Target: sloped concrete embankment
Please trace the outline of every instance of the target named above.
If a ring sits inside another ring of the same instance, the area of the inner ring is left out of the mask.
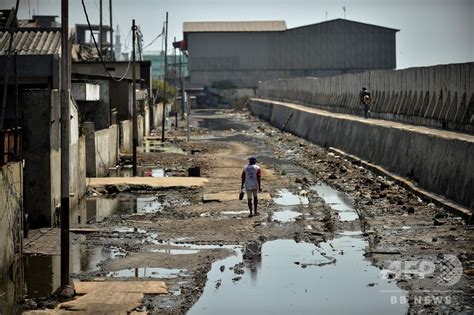
[[[335,112],[363,115],[362,107],[359,103],[359,92],[363,86],[368,87],[372,95],[371,109],[372,117],[446,129],[474,133],[474,62],[469,63],[441,65],[426,67],[419,67],[400,70],[369,71],[356,74],[347,74],[321,78],[299,78],[272,80],[259,82],[258,97],[268,99],[283,101],[295,102]]]
[[[465,135],[455,138],[456,134],[422,127],[416,127],[378,120],[366,120],[348,115],[334,114],[328,112],[302,106],[258,99],[252,99],[249,104],[252,113],[280,128],[284,126],[286,130],[321,146],[338,148],[348,153],[381,166],[392,172],[415,180],[423,188],[446,197],[473,210],[474,206],[474,143],[474,137]]]

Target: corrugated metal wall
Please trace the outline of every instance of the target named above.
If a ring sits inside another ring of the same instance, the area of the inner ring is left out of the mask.
[[[224,81],[231,81],[238,87],[256,87],[259,81],[271,79],[305,76],[326,76],[347,73],[355,73],[367,70],[380,69],[392,69],[396,68],[395,53],[395,30],[359,23],[343,20],[336,20],[331,22],[316,24],[281,32],[188,33],[189,63],[191,84],[212,86],[215,82]]]

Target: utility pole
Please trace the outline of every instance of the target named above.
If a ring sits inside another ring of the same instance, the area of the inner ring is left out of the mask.
[[[100,15],[99,28],[99,44],[100,52],[98,53],[102,54],[103,50],[103,2],[104,1],[100,0],[99,15]]]
[[[174,47],[174,43],[176,42],[176,37],[174,37],[173,45],[174,49],[173,56],[173,84],[175,87],[175,91],[177,91],[178,87],[178,83],[177,58],[176,47]],[[177,106],[175,106],[175,129],[178,130],[178,113]],[[175,105],[177,105],[175,100]]]
[[[162,122],[162,130],[161,141],[164,142],[165,140],[165,114],[166,110],[167,94],[166,92],[167,88],[167,50],[168,30],[168,12],[166,12],[165,33],[165,42],[164,63],[164,99],[163,103]]]
[[[183,71],[184,65],[184,55],[182,51],[181,50],[180,61],[180,75],[181,99],[181,103],[182,119],[184,119],[185,109],[184,89],[184,69]]]
[[[132,150],[133,158],[133,176],[137,176],[137,151],[138,141],[137,118],[136,94],[136,54],[135,50],[136,42],[136,32],[137,28],[135,24],[135,19],[133,19],[132,22],[132,81],[133,79],[132,85],[133,93],[132,91],[133,99],[132,104],[133,120],[132,124],[133,136],[133,146]]]
[[[70,54],[69,39],[69,32],[68,28],[69,24],[69,0],[61,0],[61,48],[62,52],[61,61],[61,148],[61,211],[60,215],[61,229],[61,256],[60,260],[61,274],[61,287],[70,286],[69,262],[70,248],[69,232],[70,227],[69,214],[70,209],[69,190],[69,168],[70,158],[69,154],[70,144],[70,115],[69,76],[70,72],[69,63]]]
[[[114,51],[113,46],[113,32],[114,34],[113,27],[113,18],[112,11],[113,13],[112,6],[112,0],[109,0],[109,11],[110,29],[110,60],[114,61],[115,59]]]

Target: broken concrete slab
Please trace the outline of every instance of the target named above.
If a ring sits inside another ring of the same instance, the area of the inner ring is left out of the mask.
[[[197,177],[163,177],[159,178],[151,177],[99,177],[97,178],[87,178],[87,186],[93,188],[97,187],[110,185],[123,186],[127,185],[130,186],[146,186],[157,189],[161,188],[180,187],[200,187],[209,181],[205,178]]]
[[[140,306],[140,301],[144,298],[144,293],[115,292],[110,291],[95,291],[78,298],[74,300],[62,303],[58,306],[62,309],[66,309],[75,312],[79,311],[86,314],[108,314],[112,313],[117,314],[126,314],[131,311]]]
[[[203,195],[203,202],[221,202],[237,200],[239,199],[239,191],[227,191],[223,192],[206,194]],[[257,197],[261,200],[270,200],[272,199],[270,194],[268,193],[259,193]]]
[[[89,281],[85,282],[75,282],[76,293],[80,295],[90,293],[98,290],[101,291],[109,291],[129,293],[159,294],[167,294],[168,292],[166,284],[162,281]]]
[[[79,296],[78,298],[59,304],[57,308],[53,310],[53,314],[63,314],[65,309],[67,311],[79,312],[83,314],[127,314],[140,306],[141,301],[144,297],[144,294],[167,294],[168,292],[165,282],[159,281],[91,281],[89,282],[75,282],[76,291]]]

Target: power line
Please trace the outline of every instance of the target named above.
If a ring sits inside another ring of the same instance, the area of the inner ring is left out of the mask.
[[[157,39],[158,40],[162,35],[163,37],[165,31],[163,26],[162,32],[155,37],[150,43],[146,45],[142,48],[143,50],[149,47],[155,43]]]
[[[120,79],[115,79],[110,73],[107,68],[103,59],[102,53],[99,48],[96,41],[89,19],[88,13],[85,5],[84,0],[81,0],[83,8],[84,13],[86,18],[89,29],[90,33],[91,31],[91,36],[93,40],[95,47],[98,52],[99,58],[107,75],[114,81],[119,82],[123,80],[127,74],[130,66],[131,61],[129,61],[126,71]]]

